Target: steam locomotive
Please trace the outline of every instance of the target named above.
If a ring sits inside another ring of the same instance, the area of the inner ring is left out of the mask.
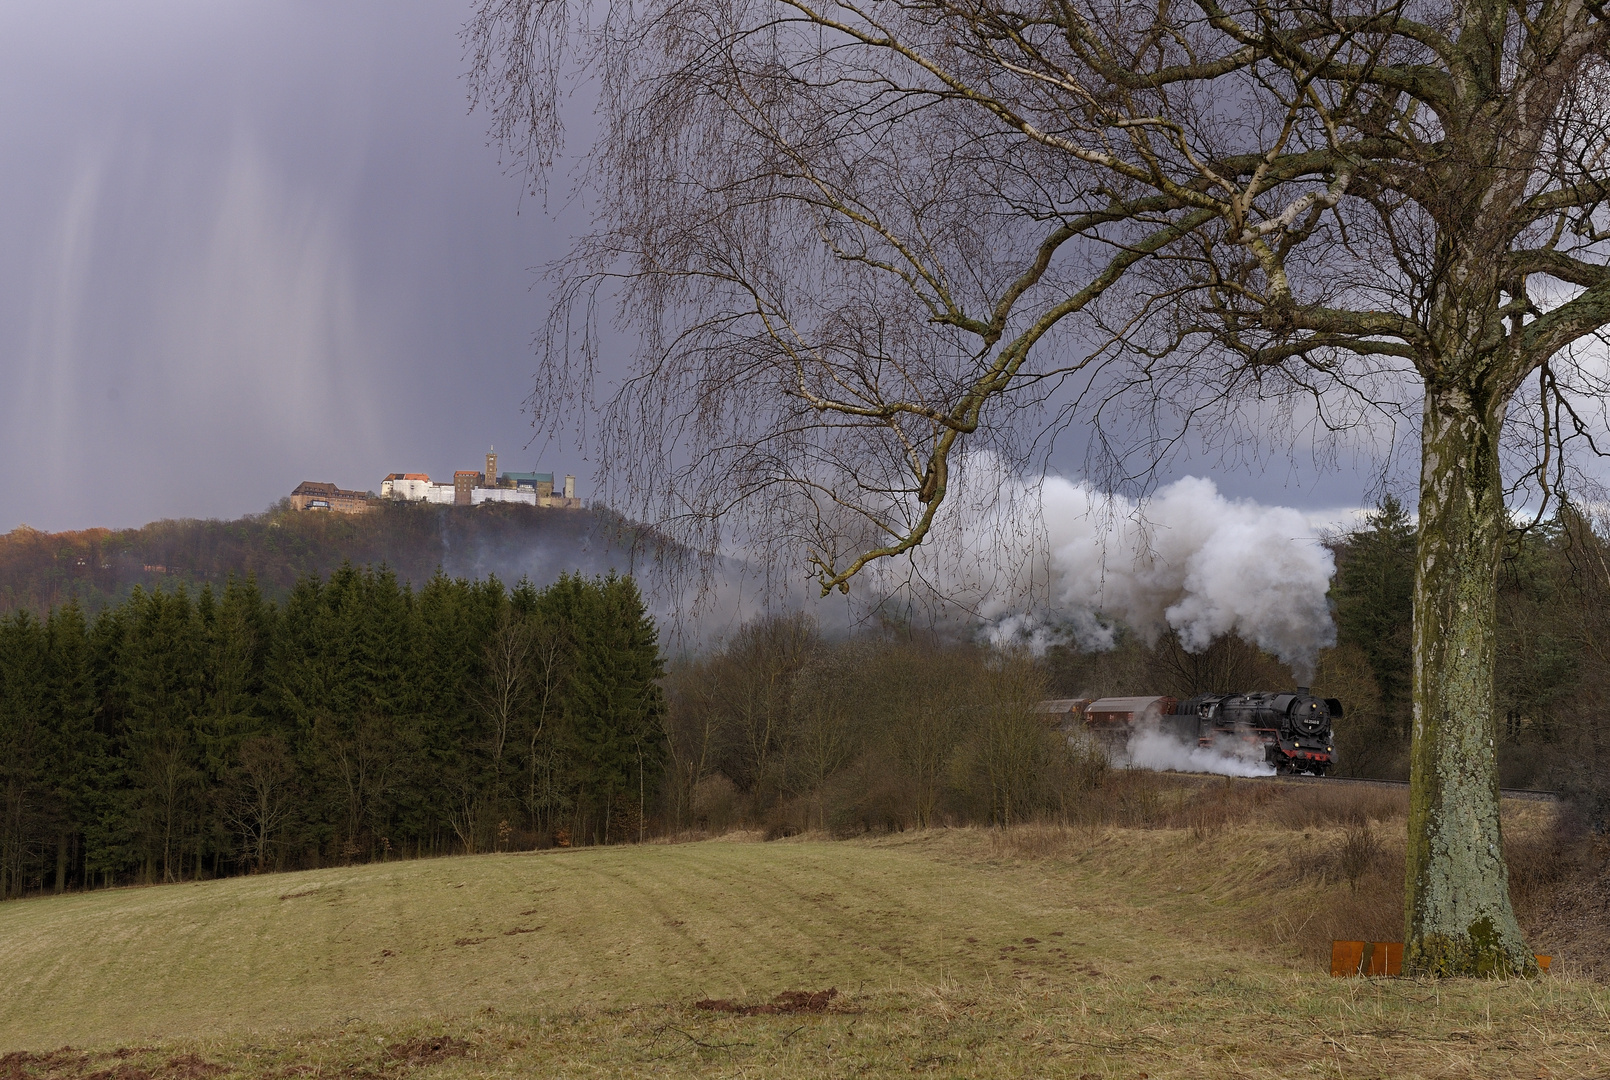
[[[1332,723],[1344,714],[1338,699],[1320,699],[1310,695],[1307,687],[1301,687],[1295,692],[1258,692],[1224,695],[1210,694],[1196,696],[1177,703],[1170,719],[1178,737],[1204,747],[1219,748],[1232,739],[1262,745],[1263,759],[1281,773],[1307,772],[1320,777],[1336,763]]]
[[[1344,716],[1341,702],[1335,698],[1319,699],[1304,686],[1293,692],[1253,692],[1238,694],[1206,694],[1180,700],[1167,696],[1098,699],[1094,701],[1067,699],[1042,703],[1041,711],[1058,716],[1065,727],[1080,722],[1099,742],[1122,755],[1136,736],[1152,730],[1171,737],[1184,745],[1209,749],[1272,765],[1277,773],[1310,773],[1320,777],[1336,764],[1332,722]]]

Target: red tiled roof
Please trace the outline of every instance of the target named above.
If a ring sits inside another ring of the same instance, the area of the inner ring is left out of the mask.
[[[341,489],[333,483],[323,482],[304,481],[292,491],[292,496],[314,496],[323,498],[364,499],[368,497],[366,492]]]

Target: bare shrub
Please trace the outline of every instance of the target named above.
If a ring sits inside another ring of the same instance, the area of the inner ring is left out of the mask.
[[[1168,801],[1167,780],[1157,774],[1142,770],[1127,769],[1114,772],[1081,802],[1078,816],[1084,823],[1136,827],[1154,827],[1166,812],[1165,805]]]
[[[1039,820],[1014,825],[989,831],[990,853],[998,858],[1045,859],[1065,857],[1086,845],[1088,838],[1078,830],[1059,822]]]
[[[739,807],[740,797],[734,784],[724,775],[718,773],[704,778],[694,785],[691,801],[693,819],[700,826],[712,832],[722,832],[736,824],[740,818]]]
[[[1273,941],[1295,950],[1307,964],[1317,967],[1326,961],[1333,940],[1399,941],[1404,934],[1404,853],[1401,838],[1381,845],[1354,880],[1343,887],[1343,874],[1337,873],[1335,848],[1305,847],[1293,850],[1292,876],[1283,898],[1270,907],[1269,924]]]
[[[1294,830],[1327,829],[1340,825],[1403,820],[1408,810],[1405,791],[1359,785],[1291,784],[1254,779],[1214,778],[1159,773],[1136,769],[1091,771],[1090,787],[1067,799],[1061,819],[1087,826],[1183,829],[1204,837],[1235,825],[1252,824]]]
[[[1295,789],[1282,801],[1282,822],[1291,828],[1319,828],[1364,821],[1390,822],[1407,819],[1408,809],[1408,792],[1406,788],[1348,784],[1344,785],[1311,784]]]
[[[807,812],[799,802],[777,799],[767,811],[762,820],[764,839],[768,841],[799,835],[807,829]]]
[[[1210,839],[1225,831],[1229,827],[1232,811],[1223,800],[1195,800],[1184,812],[1187,831],[1192,839],[1199,841]]]
[[[1356,892],[1360,880],[1374,864],[1379,855],[1379,842],[1367,821],[1353,821],[1346,824],[1336,855],[1336,860],[1342,876],[1347,882],[1351,890]]]
[[[905,779],[890,767],[879,753],[873,752],[833,779],[825,795],[827,827],[836,836],[845,837],[863,834],[903,831],[918,824],[909,810],[914,800]]]
[[[1402,941],[1404,930],[1404,840],[1401,828],[1384,829],[1355,819],[1317,827],[1290,849],[1289,901],[1279,904],[1269,918],[1274,941],[1294,948],[1310,963],[1322,963],[1333,939]],[[1589,836],[1568,812],[1550,812],[1506,828],[1505,852],[1512,900],[1531,949],[1555,956],[1563,968],[1573,968],[1591,976],[1610,976],[1610,914],[1602,898],[1610,892],[1610,846]]]

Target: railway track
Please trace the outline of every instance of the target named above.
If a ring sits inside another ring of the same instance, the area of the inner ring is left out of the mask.
[[[1313,784],[1346,784],[1369,785],[1388,787],[1408,787],[1409,781],[1345,777],[1322,777],[1286,775],[1266,778],[1275,782]],[[1559,801],[1560,797],[1557,793],[1530,789],[1500,789],[1501,797],[1531,801],[1550,802]]]

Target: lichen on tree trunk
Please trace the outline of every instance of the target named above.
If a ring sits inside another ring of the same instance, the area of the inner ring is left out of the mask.
[[[1462,386],[1428,386],[1423,420],[1420,507],[1414,613],[1413,745],[1407,874],[1405,973],[1424,975],[1511,975],[1536,971],[1511,907],[1501,831],[1495,746],[1494,683],[1497,561],[1505,511],[1497,451],[1505,395]]]

